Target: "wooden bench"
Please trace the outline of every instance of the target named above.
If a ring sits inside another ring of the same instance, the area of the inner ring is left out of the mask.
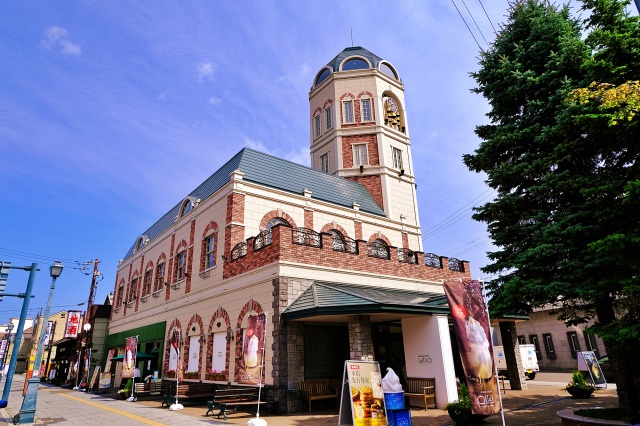
[[[238,410],[238,407],[245,406],[256,406],[264,404],[273,404],[274,401],[259,400],[259,387],[230,387],[232,388],[220,389],[216,389],[214,392],[212,401],[207,401],[208,410],[205,414],[206,417],[210,413],[215,416],[215,408],[219,410],[217,417],[219,419],[221,414],[227,421],[227,413],[229,408],[232,407],[234,412]],[[264,399],[264,392],[260,397]]]
[[[134,386],[134,393],[135,397],[152,396],[161,396],[163,393],[162,384],[162,380],[153,380],[149,383],[141,382],[136,382]]]
[[[424,397],[425,411],[429,407],[431,402],[433,408],[436,408],[435,389],[435,378],[407,378],[407,382],[405,394],[405,397]]]
[[[208,383],[189,383],[187,384],[169,385],[164,394],[163,401],[161,406],[167,405],[168,407],[175,402],[177,396],[178,401],[186,399],[202,399],[210,397],[214,390],[215,389],[213,385]]]
[[[312,379],[300,382],[300,389],[302,392],[302,399],[308,402],[309,413],[311,413],[312,401],[328,399],[335,399],[339,407],[338,393],[336,387],[332,385],[330,379]]]

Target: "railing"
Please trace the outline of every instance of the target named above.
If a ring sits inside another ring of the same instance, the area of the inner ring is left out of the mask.
[[[353,254],[358,254],[358,250],[357,241],[351,238],[344,236],[333,234],[332,237],[332,247],[334,251],[338,251]]]
[[[231,251],[231,261],[233,261],[245,256],[247,253],[247,246],[246,242],[241,242],[236,245]]]
[[[253,245],[254,250],[258,250],[262,248],[271,244],[272,242],[272,231],[270,230],[264,230],[257,235],[254,240]]]
[[[417,253],[409,249],[403,248],[399,248],[398,251],[398,261],[401,262],[411,264],[417,264]]]
[[[425,255],[425,261],[424,259],[425,266],[429,267],[433,267],[438,269],[442,269],[442,264],[441,260],[439,256],[433,253],[428,253],[426,254]]]
[[[448,267],[449,265],[449,270],[459,272],[464,272],[463,262],[456,258],[449,258]]]
[[[387,245],[382,242],[378,241],[374,241],[370,243],[367,243],[367,255],[372,257],[389,260],[389,250]]]
[[[322,242],[320,234],[317,232],[307,228],[298,228],[296,229],[292,229],[292,242],[295,244],[299,244],[314,247],[322,247],[321,241]]]

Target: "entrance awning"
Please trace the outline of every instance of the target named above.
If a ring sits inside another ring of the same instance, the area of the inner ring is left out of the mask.
[[[446,315],[450,312],[444,294],[360,285],[316,281],[308,288],[288,307],[283,311],[282,316],[285,321],[320,319],[329,320],[331,316],[335,320],[344,319],[347,315],[370,314],[392,318],[399,318],[420,315],[431,315],[435,314]]]

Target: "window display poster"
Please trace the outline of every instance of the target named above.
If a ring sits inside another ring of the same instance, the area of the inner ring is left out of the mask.
[[[138,336],[126,337],[126,346],[123,360],[123,364],[121,376],[124,378],[133,378],[134,376],[136,361],[137,344]]]
[[[578,361],[578,371],[588,371],[591,377],[593,382],[596,387],[607,387],[607,383],[596,356],[593,351],[586,351],[582,352],[578,352],[579,356]]]
[[[244,336],[242,350],[242,355],[240,367],[236,373],[236,381],[241,384],[257,384],[261,383],[260,376],[262,361],[262,349],[264,346],[264,340],[266,319],[266,315],[263,313],[258,315],[250,315],[248,318],[247,326],[244,332]]]
[[[482,284],[477,280],[446,280],[443,285],[453,320],[453,326],[471,399],[472,413],[480,415],[490,415],[500,413],[502,409],[497,381],[494,373],[495,369],[490,334],[489,318],[482,292]]]
[[[347,360],[345,364],[342,395],[340,406],[339,425],[368,426],[387,426],[388,422],[384,402],[384,395],[382,387],[379,362]]]

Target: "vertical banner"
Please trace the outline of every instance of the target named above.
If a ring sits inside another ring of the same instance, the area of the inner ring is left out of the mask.
[[[137,344],[138,336],[134,336],[126,338],[126,347],[124,356],[121,376],[124,378],[133,378],[135,369],[136,361]]]
[[[78,334],[78,329],[81,315],[81,311],[67,311],[67,319],[65,329],[64,338],[77,338]]]
[[[260,377],[260,368],[262,361],[262,348],[264,344],[264,339],[266,315],[264,313],[257,315],[250,315],[248,318],[247,328],[245,330],[240,367],[236,373],[236,382],[243,384],[258,384],[261,382]]]
[[[444,281],[444,288],[453,319],[453,323],[467,384],[470,394],[473,414],[484,415],[496,414],[501,412],[498,383],[494,374],[495,371],[491,341],[489,320],[482,292],[482,285],[478,280],[464,280]]]
[[[352,424],[354,426],[388,426],[388,421],[384,404],[384,395],[381,382],[380,366],[378,362],[347,360],[345,364],[345,369],[343,383],[342,397],[340,405],[339,420],[340,425]]]
[[[178,363],[179,355],[180,347],[179,349],[180,343],[180,333],[176,328],[172,333],[171,337],[169,351],[169,357],[168,370],[173,371],[178,375]]]
[[[48,321],[44,343],[43,345],[45,346],[45,347],[49,345],[51,336],[52,326],[53,328],[53,323],[52,321]]]
[[[111,371],[111,365],[113,356],[114,358],[115,350],[113,349],[109,349],[108,352],[107,358],[104,371],[109,372]]]

